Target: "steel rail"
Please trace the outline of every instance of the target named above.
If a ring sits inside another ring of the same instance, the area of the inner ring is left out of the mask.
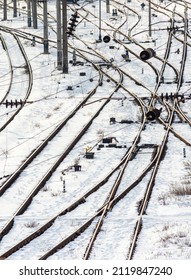
[[[44,140],[40,145],[31,152],[21,166],[19,166],[15,172],[11,175],[8,178],[0,187],[0,196],[5,192],[18,177],[28,165],[45,147],[48,143],[50,141],[55,137],[66,124],[78,111],[94,94],[102,81],[103,77],[103,74],[99,67],[92,63],[92,64],[99,74],[99,78],[97,84],[77,106],[69,113],[67,117],[66,117],[61,121],[59,125],[57,125],[54,129]],[[87,61],[91,62],[88,60],[87,60]]]
[[[146,189],[145,194],[142,200],[142,203],[139,208],[139,214],[135,227],[132,240],[127,257],[128,260],[131,260],[133,257],[134,252],[137,244],[137,240],[141,230],[143,221],[142,222],[143,217],[146,213],[146,212],[153,188],[155,180],[156,175],[160,164],[161,160],[162,157],[165,152],[166,146],[167,143],[170,130],[170,125],[172,121],[174,113],[174,111],[172,111],[171,114],[168,127],[162,142],[159,148],[159,153],[154,167],[148,184]]]
[[[122,167],[122,168],[117,177],[109,194],[108,197],[103,205],[98,211],[99,214],[102,209],[102,213],[97,223],[92,236],[85,251],[83,259],[88,260],[90,255],[95,241],[99,233],[104,222],[104,219],[109,211],[123,198],[124,198],[126,194],[130,192],[133,188],[139,184],[139,183],[147,173],[152,167],[156,159],[156,156],[154,156],[149,164],[142,173],[130,186],[126,188],[123,192],[116,196],[116,193],[119,187],[123,177],[125,170],[126,169],[128,164],[131,159],[130,157],[127,157],[125,162]],[[132,150],[133,149],[137,146],[137,141],[135,140],[132,146]],[[138,139],[140,135],[139,135],[137,135],[137,139]],[[140,134],[141,134],[142,131],[140,129]]]
[[[173,103],[173,104],[166,128],[166,132],[161,145],[160,148],[160,152],[154,168],[152,174],[151,178],[147,186],[147,188],[143,200],[142,198],[142,203],[140,207],[139,216],[136,223],[132,240],[127,257],[128,260],[131,260],[135,251],[139,234],[140,234],[143,223],[143,217],[146,212],[151,195],[153,187],[155,182],[155,178],[161,161],[161,159],[164,155],[165,152],[169,134],[171,130],[171,125],[172,125],[176,107],[178,101],[175,99]],[[180,66],[180,71],[179,78],[177,86],[177,92],[178,92],[182,84],[182,79],[184,70],[186,55],[187,44],[186,43],[186,34],[185,36],[185,40],[184,49],[182,57],[183,58],[181,68]],[[185,25],[185,28],[184,33],[187,34],[187,25]]]
[[[118,33],[122,35],[129,40],[134,43],[142,49],[146,49],[134,39],[133,38],[129,33],[128,35],[121,31],[122,30],[117,30]],[[172,68],[175,73],[175,74],[177,78],[178,76],[178,70],[171,64],[167,61],[166,62],[169,66],[170,67]],[[160,75],[156,72],[158,72],[155,68],[149,61],[145,61],[148,65],[154,69],[157,74],[158,75]],[[137,14],[137,12],[131,9],[127,6],[123,4],[117,3],[119,2],[113,1],[119,5],[123,5],[125,7],[129,9],[133,12]],[[156,53],[155,58],[159,60],[164,64],[164,59],[160,58]],[[129,50],[128,51],[134,55],[136,54],[130,50],[132,49],[126,48],[128,47],[124,45],[125,48]],[[160,82],[160,78],[158,76],[158,82]],[[166,13],[162,12],[160,12],[164,14]],[[133,25],[132,30],[134,27]],[[159,12],[158,9],[157,12]],[[178,78],[174,79],[176,80]],[[172,20],[171,23],[172,25]]]
[[[78,134],[73,140],[63,153],[62,153],[53,165],[46,173],[43,177],[33,189],[30,193],[29,195],[23,202],[6,224],[1,230],[0,233],[0,238],[1,240],[3,236],[9,232],[13,225],[15,216],[21,214],[27,209],[30,204],[32,199],[45,184],[47,180],[51,177],[53,173],[57,168],[63,160],[69,153],[71,150],[81,138],[90,126],[95,118],[97,117],[102,110],[107,104],[108,103],[118,87],[118,84],[116,87],[110,95],[103,103],[100,107]],[[19,170],[15,173],[15,177],[8,178],[6,186],[4,183],[4,189],[1,191],[5,191],[5,189],[13,183],[21,172],[22,171],[19,167]],[[68,120],[70,119],[74,112],[73,111],[67,119]],[[29,161],[32,161],[35,155],[33,153],[32,156],[30,160]],[[28,162],[27,163],[25,162],[26,165],[28,165]],[[63,123],[62,121],[62,125],[63,127]]]
[[[33,75],[31,66],[28,58],[25,52],[24,48],[21,43],[19,39],[16,34],[15,34],[11,32],[6,30],[6,28],[5,27],[4,31],[10,33],[15,39],[16,40],[22,54],[26,64],[26,66],[28,70],[28,75],[29,79],[28,82],[28,86],[26,90],[26,94],[23,100],[25,103],[30,95],[32,89],[33,81]],[[23,107],[23,105],[22,105],[16,109],[16,110],[6,121],[0,128],[0,132],[4,130],[8,125],[15,117],[21,110]],[[12,81],[13,83],[13,78]],[[1,28],[2,30],[2,27]],[[10,89],[11,91],[11,88]],[[10,91],[9,92],[10,94]]]
[[[101,227],[103,223],[103,221],[106,216],[107,212],[111,210],[120,200],[124,198],[126,194],[139,184],[139,183],[153,166],[158,156],[158,147],[156,147],[156,153],[154,153],[150,163],[149,164],[142,172],[139,176],[134,182],[118,195],[112,199],[112,195],[111,194],[111,199],[107,200],[103,206],[97,210],[96,214],[71,234],[67,237],[58,243],[42,256],[38,259],[40,260],[44,260],[63,248],[72,241],[80,235],[92,222],[96,217],[100,217],[94,230],[94,232],[91,238],[84,255],[83,259],[87,260],[88,259],[91,252],[92,247]],[[113,187],[115,188],[115,183]]]
[[[11,62],[10,54],[9,54],[7,46],[5,41],[2,35],[3,34],[0,34],[0,38],[3,48],[6,52],[8,59],[8,61],[10,69],[10,76],[11,74],[9,86],[6,93],[2,99],[1,98],[0,105],[4,102],[8,95],[11,89],[11,87],[13,80],[13,66]]]
[[[97,187],[96,185],[96,189],[98,187],[101,187],[99,186],[104,184],[102,183],[106,183],[105,182],[122,163],[126,158],[129,155],[130,151],[129,153],[128,151],[127,156],[123,157],[123,158],[119,165],[111,172],[110,173],[104,180],[103,179]],[[38,229],[37,232],[32,236],[27,238],[23,241],[19,243],[20,245],[17,246],[21,246],[21,244],[25,244],[26,244],[27,240],[30,240],[30,242],[32,237],[32,239],[36,237],[37,234],[38,236],[38,233],[44,231],[45,228],[47,228],[47,223],[40,232]],[[67,209],[67,212],[72,210],[83,201],[84,203],[84,196],[79,200],[72,206]],[[52,222],[48,223],[49,227]],[[92,193],[92,189],[91,191],[88,195]],[[5,257],[5,254],[2,256]],[[131,152],[133,152],[132,150],[131,148]],[[56,217],[55,218],[56,220]],[[11,227],[11,224],[10,225]]]

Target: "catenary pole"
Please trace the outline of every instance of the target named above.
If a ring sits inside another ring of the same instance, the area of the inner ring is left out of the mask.
[[[47,11],[47,0],[44,0],[43,3],[43,11],[44,27],[44,54],[48,54],[49,53],[48,50],[48,26]]]
[[[106,0],[106,13],[110,13],[110,0]]]
[[[57,68],[58,70],[62,70],[62,50],[61,33],[61,2],[60,0],[56,0],[57,19]]]
[[[34,29],[37,29],[38,28],[37,23],[37,0],[32,0],[32,13],[33,25]]]
[[[4,4],[3,15],[3,20],[7,20],[7,0],[4,0]]]
[[[102,41],[101,30],[101,0],[99,0],[99,33],[98,42],[101,42]]]
[[[28,27],[31,27],[31,0],[27,0],[27,13]]]
[[[67,30],[67,3],[66,5],[67,0],[62,0],[62,11],[63,27],[63,35],[62,33],[63,39],[63,66],[62,64],[63,69],[63,73],[68,73],[68,47]]]
[[[13,0],[13,17],[17,17],[17,0]]]
[[[149,0],[149,36],[151,37],[152,36],[151,27],[151,0]]]

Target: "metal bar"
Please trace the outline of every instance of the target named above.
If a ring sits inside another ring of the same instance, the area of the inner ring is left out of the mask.
[[[60,0],[56,0],[57,19],[57,68],[58,70],[62,70],[62,50],[61,33],[61,7]]]
[[[43,11],[44,27],[44,54],[48,54],[49,53],[48,50],[48,26],[47,11],[47,0],[44,0],[43,5]]]
[[[27,0],[27,13],[28,23],[28,27],[31,27],[31,2],[30,1],[32,0]]]
[[[4,0],[4,5],[3,14],[4,16],[3,15],[3,20],[7,20],[7,0]]]
[[[67,7],[66,0],[62,0],[62,10],[63,26],[63,56],[63,73],[68,73],[68,45],[67,32],[66,34],[67,28]]]

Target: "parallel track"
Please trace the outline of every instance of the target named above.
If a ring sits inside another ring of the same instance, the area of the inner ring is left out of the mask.
[[[114,169],[113,171],[91,190],[85,194],[68,207],[51,219],[45,224],[10,249],[0,256],[2,258],[6,258],[36,238],[44,233],[47,229],[51,227],[56,218],[73,210],[81,204],[85,202],[86,198],[103,185],[118,168],[122,166],[122,169],[119,171],[118,176],[108,197],[103,206],[89,219],[73,233],[56,245],[38,259],[46,259],[78,237],[93,222],[95,218],[99,217],[99,220],[95,228],[94,233],[90,241],[84,254],[84,259],[88,259],[91,253],[92,248],[100,230],[108,211],[110,211],[131,189],[135,187],[148,172],[152,167],[152,173],[143,198],[139,207],[138,212],[139,216],[135,228],[127,258],[132,259],[133,257],[140,231],[141,231],[143,220],[151,196],[155,181],[156,176],[161,160],[165,155],[166,145],[167,145],[170,132],[174,133],[179,139],[188,145],[191,145],[187,140],[182,137],[172,129],[174,114],[177,113],[190,125],[190,120],[182,113],[177,99],[175,98],[172,106],[166,106],[168,118],[165,122],[160,116],[158,121],[165,127],[166,131],[161,143],[156,150],[153,158],[148,166],[133,184],[120,194],[116,195],[117,190],[129,161],[132,157],[140,140],[141,134],[146,124],[146,118],[145,114],[147,110],[155,107],[157,102],[157,92],[160,86],[161,78],[164,72],[166,65],[171,65],[168,61],[173,34],[170,31],[165,57],[161,60],[163,62],[157,81],[154,93],[152,91],[149,106],[146,106],[141,98],[139,98],[123,85],[123,80],[117,82],[114,78],[112,82],[116,83],[116,87],[115,91],[121,88],[134,97],[136,101],[139,105],[143,114],[140,129],[132,145],[124,157]],[[63,154],[57,162],[54,167],[52,167],[34,190],[31,197],[27,198],[26,202],[20,207],[16,213],[16,215],[20,215],[25,211],[29,204],[31,199],[51,176],[51,175],[63,159],[71,150],[92,122],[99,112],[97,112],[87,125],[77,137],[67,150]],[[184,63],[182,63],[179,72],[176,68],[177,95],[182,85],[184,69]],[[187,50],[187,40],[188,26],[185,24],[184,36],[182,61],[185,62]],[[15,174],[15,178],[11,179],[11,176],[7,181],[7,187],[1,188],[1,195],[13,182],[20,174],[25,165]],[[1,238],[9,232],[14,222],[14,217],[12,217],[6,227],[1,231]],[[118,69],[117,65],[111,64],[110,65],[121,72],[121,76],[130,76]],[[76,48],[76,51],[81,55],[85,55],[84,51]],[[108,73],[104,73],[104,70],[100,68],[99,71],[111,78]],[[111,94],[104,104],[107,104],[112,96]],[[122,34],[120,30],[114,30],[115,34],[119,33]],[[187,16],[185,11],[185,23],[187,23]],[[173,19],[171,23],[172,28],[174,26]],[[108,63],[106,58],[102,57],[103,60]],[[56,135],[56,131],[51,136],[53,137]],[[121,43],[116,38],[115,37],[116,42]],[[136,82],[136,78],[130,77]],[[37,150],[35,156],[39,155]],[[28,159],[25,164],[28,165],[31,161],[27,163]],[[88,101],[86,100],[84,104]]]

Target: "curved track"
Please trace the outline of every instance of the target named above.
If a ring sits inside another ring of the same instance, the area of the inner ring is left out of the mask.
[[[1,187],[1,195],[6,194],[7,190],[12,187],[14,182],[31,162],[41,153],[48,144],[77,113],[79,109],[86,108],[86,104],[95,104],[95,100],[91,99],[97,89],[104,81],[103,77],[110,79],[114,85],[114,89],[108,95],[90,119],[70,143],[65,150],[43,176],[32,190],[30,194],[22,203],[11,218],[1,230],[1,235],[2,243],[7,234],[13,230],[14,220],[18,215],[22,216],[30,204],[32,199],[50,178],[57,168],[71,151],[92,124],[98,115],[100,115],[104,107],[115,97],[115,93],[120,90],[126,98],[133,98],[133,100],[140,109],[141,120],[139,123],[139,128],[130,145],[123,156],[107,175],[89,190],[81,195],[72,203],[42,225],[36,230],[28,235],[1,254],[1,258],[10,258],[15,251],[19,254],[19,250],[23,247],[22,254],[27,254],[33,247],[40,248],[40,244],[45,244],[51,233],[51,246],[40,249],[36,256],[39,259],[45,259],[58,253],[71,245],[73,241],[77,242],[77,238],[85,233],[87,229],[91,232],[83,247],[82,259],[89,259],[94,258],[95,251],[98,250],[97,242],[101,242],[100,236],[101,229],[105,226],[116,210],[127,197],[132,190],[136,190],[142,180],[148,177],[141,194],[134,203],[138,205],[137,210],[137,217],[134,221],[135,226],[131,228],[131,238],[126,253],[127,259],[132,259],[136,249],[144,221],[145,214],[149,205],[156,178],[161,162],[165,157],[167,147],[169,139],[171,133],[187,146],[191,146],[191,141],[177,132],[176,128],[175,115],[177,114],[184,122],[190,126],[190,120],[181,109],[181,100],[179,97],[184,80],[185,64],[187,57],[187,48],[191,46],[188,42],[187,7],[184,8],[184,16],[176,12],[175,7],[173,12],[169,10],[165,11],[162,7],[159,13],[170,18],[168,37],[163,58],[157,55],[152,60],[159,61],[155,63],[146,62],[147,67],[151,69],[156,81],[152,88],[144,81],[138,80],[136,76],[124,69],[123,63],[116,61],[111,62],[106,54],[101,53],[99,49],[95,50],[86,40],[77,36],[70,41],[69,47],[76,52],[79,56],[92,63],[93,67],[98,71],[100,78],[97,86],[79,105],[47,138],[28,158],[24,163]],[[133,50],[125,45],[120,38],[121,34],[127,40],[136,45],[137,50],[145,49],[144,46],[133,39],[133,30],[140,22],[140,18],[137,13],[138,18],[137,23],[130,30],[128,34],[124,33],[123,28],[127,18],[127,14],[124,14],[124,22],[120,25],[116,27],[110,23],[103,21],[112,31],[112,35],[113,40],[118,47],[122,47],[128,51],[135,61],[138,60],[144,64]],[[151,145],[153,154],[152,156],[138,176],[128,186],[123,186],[124,177],[127,177],[129,167],[136,159],[144,145]],[[80,225],[76,226],[75,231],[72,227],[67,232],[63,238],[53,238],[54,233],[53,229],[59,222],[61,228],[65,222],[64,218],[73,219],[78,208],[82,212],[86,213],[86,207],[88,203],[92,204],[92,211],[80,218]],[[167,79],[170,68],[174,76],[171,85],[174,92],[173,98],[166,100],[161,93],[165,87],[164,79]],[[161,108],[162,105],[162,114],[153,122],[149,122],[146,117],[147,111]],[[181,45],[181,65],[175,62],[172,53],[173,45],[177,45],[177,40]],[[128,87],[128,83],[133,83],[137,85],[137,93],[138,87],[145,91],[146,98],[140,97]],[[177,17],[183,21],[184,29],[181,36],[177,36],[176,32],[174,32]],[[103,199],[95,207],[94,195],[99,196],[102,189]],[[110,67],[101,66],[93,62],[95,58],[100,60]],[[144,142],[150,134],[152,140],[157,142],[153,144]],[[89,6],[83,8],[87,15],[82,18],[89,22],[88,16],[90,12],[85,9]],[[110,185],[109,189],[104,190],[111,178],[114,183]],[[160,140],[155,140],[156,133],[161,135]],[[84,46],[89,49],[86,50],[82,47],[76,47],[76,41],[80,46]],[[118,79],[113,75],[114,71],[118,73]],[[161,127],[166,129],[161,134]],[[123,8],[128,9],[128,6],[123,5]],[[152,135],[150,129],[153,128]],[[91,13],[92,16],[97,17]]]

